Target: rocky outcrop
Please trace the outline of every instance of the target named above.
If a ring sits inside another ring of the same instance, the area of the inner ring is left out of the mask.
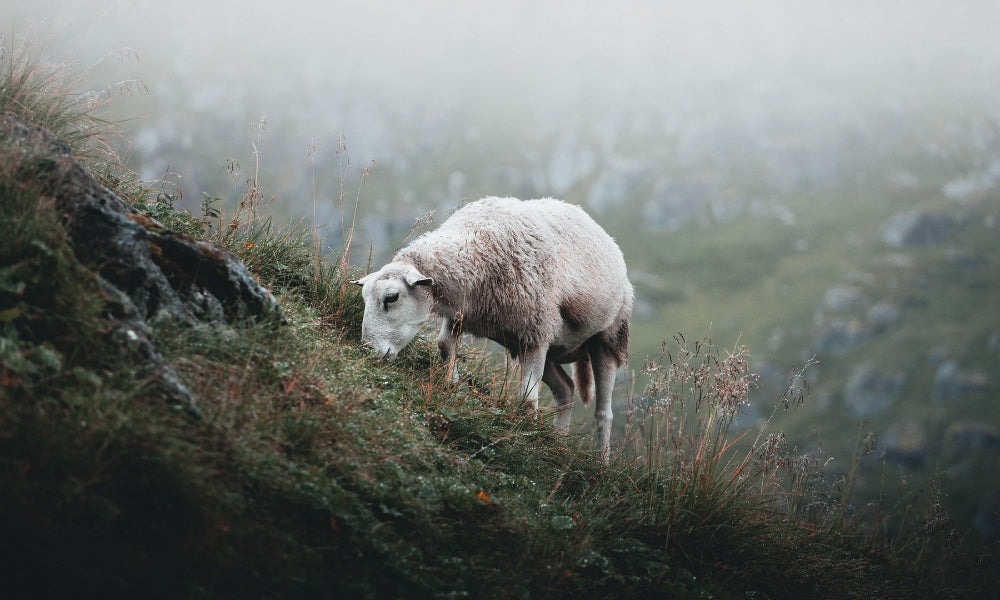
[[[197,414],[197,404],[151,341],[152,325],[163,322],[185,324],[204,323],[217,324],[232,323],[276,312],[279,306],[267,290],[260,286],[235,255],[225,249],[166,229],[159,222],[141,213],[99,183],[73,158],[69,146],[50,132],[12,115],[0,115],[0,158],[7,172],[40,188],[45,195],[53,199],[67,229],[77,262],[94,272],[107,297],[113,337],[121,340],[122,359],[136,363],[143,375],[161,382],[171,400]]]

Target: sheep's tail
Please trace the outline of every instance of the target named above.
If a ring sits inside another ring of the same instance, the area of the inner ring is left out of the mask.
[[[593,398],[595,393],[594,386],[594,377],[590,357],[586,353],[584,357],[574,363],[573,374],[576,388],[582,401],[585,405],[590,403]]]

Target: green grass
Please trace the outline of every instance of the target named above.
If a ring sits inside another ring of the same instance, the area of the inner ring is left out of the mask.
[[[1000,299],[995,224],[1000,216],[994,190],[960,204],[940,193],[945,183],[966,171],[976,171],[976,159],[958,166],[937,164],[902,144],[901,153],[874,159],[864,167],[867,175],[863,182],[847,182],[827,191],[788,194],[775,199],[797,215],[791,226],[769,217],[742,216],[731,221],[662,234],[644,231],[640,214],[625,203],[617,217],[618,237],[633,273],[639,298],[648,302],[647,311],[635,315],[631,347],[634,367],[658,348],[663,336],[673,331],[705,332],[722,345],[747,344],[753,351],[757,367],[764,376],[817,354],[821,364],[810,373],[816,401],[808,410],[778,417],[775,422],[802,451],[822,448],[832,460],[828,476],[846,476],[854,449],[852,432],[860,428],[879,437],[879,451],[864,459],[866,467],[855,485],[855,503],[891,505],[903,502],[917,490],[940,486],[942,502],[954,513],[956,531],[970,531],[984,491],[978,482],[998,479],[994,449],[959,449],[944,434],[951,423],[993,421],[993,400],[998,388],[989,376],[985,387],[946,402],[934,401],[935,376],[942,360],[953,360],[965,370],[990,375],[996,371],[997,348],[993,337],[1000,328],[1000,317],[990,308]],[[882,414],[862,418],[851,413],[841,400],[853,367],[868,363],[887,373],[907,376],[897,401]],[[938,244],[892,248],[882,241],[882,227],[896,212],[922,210],[964,215],[964,224]],[[826,323],[838,318],[866,323],[868,307],[882,301],[899,308],[899,321],[846,352],[822,352],[817,349],[823,326],[817,325],[817,315],[827,312]],[[903,421],[915,423],[927,437],[922,465],[909,464],[888,452],[892,428]],[[824,308],[824,292],[837,285],[854,286],[867,300],[858,307],[838,313]],[[752,397],[757,414],[765,414],[773,397],[774,375]],[[919,183],[904,189],[888,184],[886,174],[900,170],[920,173]],[[574,417],[586,418],[581,408]]]
[[[987,577],[944,527],[939,503],[912,509],[919,525],[891,539],[862,529],[858,516],[823,479],[822,465],[784,445],[779,431],[733,436],[730,421],[755,383],[746,351],[679,339],[645,369],[651,383],[632,398],[624,444],[607,467],[596,458],[588,435],[562,435],[520,411],[505,371],[477,352],[467,360],[462,384],[449,383],[431,342],[416,342],[393,364],[374,362],[357,343],[362,301],[341,261],[318,258],[307,226],[280,227],[256,216],[252,199],[234,215],[172,213],[169,196],[128,183],[123,195],[171,225],[232,248],[280,299],[287,324],[266,320],[221,327],[156,327],[156,344],[197,399],[202,413],[197,419],[167,404],[151,382],[137,378],[108,336],[107,306],[93,274],[76,263],[58,217],[39,190],[22,184],[30,175],[0,171],[0,521],[5,587],[11,597],[105,596],[239,598],[255,597],[740,598],[973,598]],[[45,126],[48,112],[17,110]],[[794,386],[784,396],[795,405],[804,398]]]

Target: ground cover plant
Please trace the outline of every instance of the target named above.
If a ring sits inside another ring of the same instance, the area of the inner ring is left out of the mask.
[[[824,480],[822,457],[801,455],[774,430],[732,436],[730,426],[756,382],[747,348],[722,349],[707,340],[672,337],[625,391],[631,405],[620,449],[606,467],[594,455],[586,432],[558,435],[547,421],[525,416],[515,395],[514,373],[485,353],[470,351],[460,384],[450,383],[431,343],[415,344],[392,365],[373,361],[357,343],[362,306],[348,261],[319,254],[308,225],[279,226],[259,214],[253,186],[231,215],[207,208],[201,216],[171,211],[168,191],[138,182],[107,155],[92,163],[84,156],[94,132],[70,142],[94,170],[114,164],[114,175],[105,179],[124,198],[175,228],[227,246],[240,257],[281,302],[284,317],[213,327],[160,323],[153,332],[157,345],[197,399],[202,415],[195,417],[164,402],[156,386],[113,359],[115,341],[107,335],[107,305],[91,273],[77,264],[57,213],[28,173],[0,171],[0,554],[11,598],[98,594],[152,597],[448,597],[906,598],[989,597],[994,558],[967,550],[937,503],[902,507],[911,526],[888,538],[866,512],[850,506],[849,490],[837,490]],[[22,55],[15,64],[3,64],[0,106],[60,132],[60,123],[89,118],[85,107],[65,102],[53,114],[33,109],[35,102],[59,103],[67,82]],[[803,403],[806,366],[792,370],[789,385],[776,400],[777,412]],[[34,99],[9,91],[35,76],[49,83]]]

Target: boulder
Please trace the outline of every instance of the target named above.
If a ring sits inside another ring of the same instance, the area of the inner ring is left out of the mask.
[[[900,309],[895,304],[888,302],[879,302],[870,308],[867,315],[867,319],[869,326],[874,333],[881,333],[897,324],[900,319]]]
[[[883,413],[893,405],[902,392],[906,382],[906,376],[901,373],[887,373],[874,365],[863,363],[854,367],[843,389],[843,398],[845,406],[853,415],[864,417],[874,416]]]
[[[913,246],[928,246],[940,243],[960,225],[957,218],[944,212],[940,212],[913,210],[908,210],[896,214],[885,223],[882,228],[882,238],[884,243],[892,247]]]
[[[962,421],[950,424],[945,432],[945,438],[949,445],[950,449],[963,452],[971,450],[995,448],[1000,448],[1000,426],[982,422]]]
[[[849,285],[838,285],[825,290],[823,298],[823,306],[827,309],[834,312],[846,312],[855,308],[864,303],[866,299],[864,295],[857,287]]]
[[[841,355],[856,349],[866,343],[871,338],[872,332],[868,324],[856,318],[841,320],[836,320],[818,329],[814,348],[817,353]]]
[[[597,214],[607,214],[613,211],[624,201],[628,201],[643,188],[648,185],[655,175],[657,170],[656,164],[646,160],[621,157],[611,157],[597,172],[587,194],[587,207]]]
[[[564,133],[560,137],[552,151],[548,166],[548,183],[549,189],[555,196],[563,196],[581,181],[590,176],[596,169],[598,162],[598,155],[588,146],[582,143],[578,135],[571,133]]]
[[[643,208],[644,223],[648,228],[656,230],[677,231],[692,223],[706,224],[708,218],[722,220],[729,218],[737,211],[733,208],[741,203],[733,193],[727,191],[728,182],[726,178],[708,173],[673,179],[662,179],[653,186],[650,199]]]
[[[883,437],[883,444],[885,448],[887,460],[897,463],[916,468],[922,467],[928,458],[930,449],[929,438],[924,427],[911,418],[904,418],[891,424]]]
[[[275,298],[253,278],[238,258],[224,248],[166,229],[163,225],[128,204],[98,182],[72,156],[69,145],[50,132],[12,115],[0,115],[0,159],[11,173],[30,181],[53,199],[67,229],[77,262],[94,273],[108,300],[112,337],[121,340],[121,359],[135,362],[143,375],[161,382],[171,400],[197,414],[196,402],[155,347],[151,339],[152,325],[163,322],[191,325],[196,323],[227,324],[280,312]]]
[[[933,401],[938,402],[952,402],[967,396],[985,393],[989,387],[989,376],[981,372],[961,369],[955,361],[948,360],[941,363],[935,374],[933,389]]]
[[[949,199],[965,202],[979,198],[993,190],[1000,181],[1000,160],[995,159],[984,168],[954,179],[945,184],[942,189],[944,196]]]

